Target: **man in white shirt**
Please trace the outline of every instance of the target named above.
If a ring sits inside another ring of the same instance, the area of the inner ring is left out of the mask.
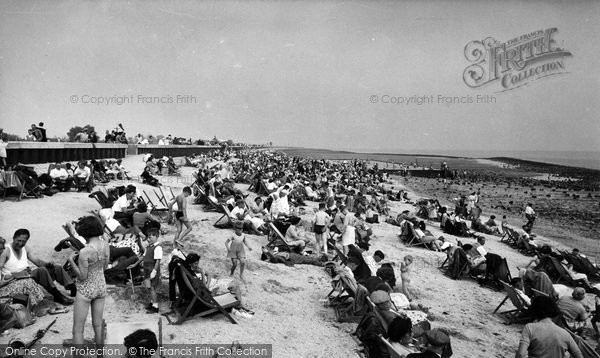
[[[136,187],[130,184],[126,189],[125,194],[118,198],[114,203],[112,207],[114,214],[113,218],[118,219],[123,218],[128,219],[131,223],[133,214],[136,210],[134,203],[134,199],[136,196]]]
[[[85,165],[84,161],[78,163],[78,167],[74,173],[74,179],[78,189],[78,193],[82,191],[85,186],[88,192],[91,192],[92,184],[93,186],[93,181],[91,176],[91,172],[90,168]]]
[[[524,213],[526,217],[527,221],[527,222],[523,227],[524,231],[530,232],[533,226],[536,216],[535,212],[532,207],[532,203],[528,203],[526,207]]]
[[[52,179],[54,183],[60,191],[68,191],[71,187],[73,179],[61,163],[56,163],[54,167],[49,174]]]

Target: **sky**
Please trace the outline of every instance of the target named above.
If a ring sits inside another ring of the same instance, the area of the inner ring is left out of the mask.
[[[100,134],[122,122],[128,134],[170,134],[181,137],[232,139],[245,142],[323,148],[380,151],[583,151],[600,152],[600,59],[600,1],[210,1],[17,1],[0,1],[0,125],[6,132],[24,135],[31,123],[44,122],[49,136],[64,136],[71,126],[92,124]],[[537,80],[519,88],[502,92],[496,84],[472,89],[463,82],[463,72],[470,64],[465,57],[465,46],[472,41],[491,37],[502,42],[539,30],[556,27],[554,40],[573,55],[563,59],[566,73]],[[493,95],[495,103],[437,103],[438,97],[471,97]],[[392,97],[434,96],[432,103],[392,104]]]

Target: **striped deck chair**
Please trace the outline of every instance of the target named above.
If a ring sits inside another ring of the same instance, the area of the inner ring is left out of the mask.
[[[510,272],[506,258],[500,257],[499,255],[491,253],[486,254],[486,273],[485,278],[477,280],[481,286],[490,288],[496,291],[503,291],[503,286],[501,282],[511,282],[512,278]]]
[[[221,208],[221,212],[224,214],[213,224],[214,227],[221,228],[229,228],[233,227],[233,222],[231,218],[231,213],[229,209],[226,205],[222,204],[220,204]]]
[[[159,195],[153,190],[150,195],[147,191],[143,191],[144,196],[146,197],[141,199],[144,200],[150,210],[150,213],[155,215],[163,221],[168,220],[168,210],[169,212],[168,206],[164,205],[161,200]],[[152,196],[155,196],[153,201]]]
[[[185,287],[179,287],[179,292],[188,292],[194,295],[192,299],[184,305],[180,311],[176,310],[163,314],[170,324],[180,324],[192,317],[190,314],[195,305],[199,304],[205,308],[205,309],[193,315],[193,317],[201,317],[217,313],[224,315],[232,324],[237,324],[236,320],[233,318],[227,310],[239,306],[240,302],[230,293],[217,296],[213,296],[206,286],[204,285],[203,281],[191,273],[184,267],[180,264],[177,264],[181,282],[177,283]],[[172,312],[176,314],[176,320],[172,320],[169,316]]]
[[[507,324],[518,323],[524,323],[533,321],[534,317],[530,314],[528,310],[525,302],[523,299],[513,286],[503,281],[501,281],[503,288],[507,295],[496,308],[492,313],[498,316],[505,320]],[[498,312],[501,307],[505,304],[508,299],[516,309],[514,309],[501,312]]]
[[[289,246],[285,238],[277,228],[271,221],[268,225],[269,231],[268,238],[268,242],[266,246],[268,249],[278,247],[280,251],[293,251],[291,246]]]

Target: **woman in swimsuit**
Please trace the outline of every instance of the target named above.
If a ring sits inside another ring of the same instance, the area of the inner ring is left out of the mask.
[[[73,324],[73,345],[84,344],[84,340],[83,336],[85,323],[90,305],[92,309],[92,323],[95,335],[95,340],[96,344],[102,344],[102,326],[106,289],[104,273],[109,261],[109,245],[101,239],[103,232],[103,228],[99,221],[93,216],[81,218],[76,227],[76,232],[85,239],[87,244],[78,254],[78,263],[75,263],[75,259],[76,253],[69,257],[69,261],[76,275],[76,280],[77,294],[74,305]]]

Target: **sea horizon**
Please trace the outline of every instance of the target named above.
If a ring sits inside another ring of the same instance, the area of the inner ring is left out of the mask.
[[[487,159],[501,157],[511,158],[565,166],[591,169],[600,170],[600,151],[521,151],[499,150],[482,151],[480,150],[446,150],[426,149],[416,150],[355,148],[314,148],[308,147],[282,146],[282,148],[297,149],[304,149],[322,151],[328,151],[332,153],[349,153],[365,155],[400,156],[431,157],[448,157],[478,159]]]

